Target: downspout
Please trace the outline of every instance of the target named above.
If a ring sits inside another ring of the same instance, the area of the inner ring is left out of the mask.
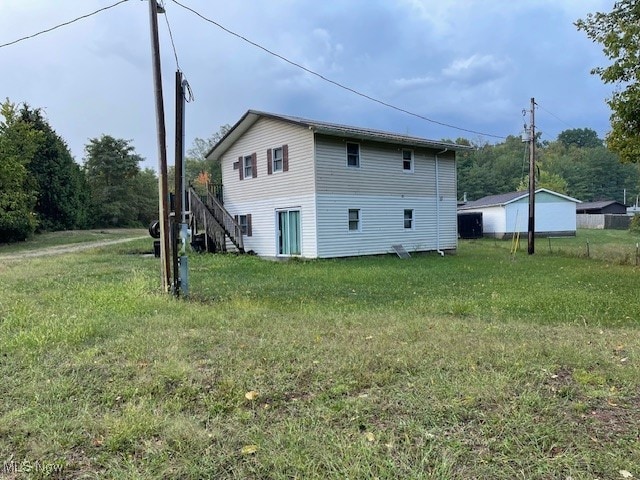
[[[440,248],[440,200],[439,177],[439,161],[438,156],[446,152],[450,149],[446,148],[445,149],[435,154],[435,169],[436,201],[436,249],[437,253],[444,257],[445,253]]]

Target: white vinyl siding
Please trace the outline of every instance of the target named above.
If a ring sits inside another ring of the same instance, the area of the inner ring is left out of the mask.
[[[401,244],[409,251],[449,250],[457,248],[456,199],[441,202],[440,243],[436,237],[437,216],[435,210],[435,197],[389,197],[349,195],[318,195],[317,200],[318,230],[318,256],[322,258],[392,253],[391,245]],[[358,207],[363,221],[359,235],[354,235],[345,226],[345,212]],[[409,231],[403,228],[403,213],[408,202],[413,206],[415,229]],[[443,221],[446,216],[453,217],[455,221]]]
[[[407,175],[402,168],[402,147],[380,143],[360,142],[360,153],[361,161],[359,169],[345,168],[345,148],[346,140],[322,135],[316,135],[316,192],[321,193],[387,195],[405,195],[412,196],[435,195],[435,151],[419,148],[413,149],[413,175]],[[440,185],[441,195],[456,198],[455,168],[454,153],[450,151],[438,157],[441,181]]]
[[[221,156],[222,180],[224,187],[224,202],[238,202],[312,194],[314,190],[313,133],[306,128],[266,118],[260,119]],[[273,149],[275,145],[288,145],[289,171],[276,175],[267,175],[267,149]],[[255,152],[257,157],[258,175],[249,182],[239,180],[237,170],[233,170],[233,163],[243,156]]]
[[[252,214],[252,237],[243,236],[244,246],[246,251],[254,250],[258,255],[265,257],[278,257],[277,226],[277,212],[284,210],[300,210],[301,256],[307,258],[317,258],[317,253],[315,211],[315,200],[313,196],[290,196],[277,198],[225,204],[226,208],[232,215],[250,210]],[[227,240],[227,247],[229,251],[235,251],[232,243]]]

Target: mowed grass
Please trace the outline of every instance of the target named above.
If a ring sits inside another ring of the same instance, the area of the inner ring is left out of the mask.
[[[640,271],[637,267],[541,251],[533,256],[509,254],[509,243],[488,240],[461,242],[457,256],[417,255],[410,260],[387,257],[313,261],[270,262],[247,256],[197,255],[190,257],[192,298],[177,301],[159,293],[159,260],[128,253],[144,250],[151,239],[77,254],[0,263],[0,459],[62,466],[62,473],[34,472],[15,474],[16,478],[467,478],[614,479],[640,475]]]

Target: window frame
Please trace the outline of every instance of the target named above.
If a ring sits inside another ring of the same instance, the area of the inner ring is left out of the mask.
[[[272,148],[272,160],[271,158],[272,166],[272,174],[283,172],[284,170],[284,148],[281,146],[279,147]],[[280,157],[278,160],[276,157],[276,152],[280,150]],[[276,162],[280,162],[280,167],[276,169]]]
[[[243,177],[244,179],[253,178],[253,155],[244,155],[243,158],[243,162],[242,166],[243,172]]]
[[[415,209],[411,208],[405,208],[403,211],[403,224],[404,230],[415,230]],[[407,214],[409,211],[409,218],[407,218]],[[409,226],[407,226],[407,222],[409,222]]]
[[[346,166],[350,168],[360,168],[361,164],[361,148],[360,143],[354,142],[346,142],[345,146],[346,160]],[[353,146],[357,147],[357,153],[355,154],[349,152],[349,146]],[[351,165],[350,161],[350,156],[354,156],[352,155],[356,155],[356,163]]]
[[[349,208],[347,216],[347,225],[349,233],[357,233],[362,231],[362,217],[360,208]],[[356,219],[352,221],[352,212],[356,212]],[[352,228],[352,222],[355,222],[356,228]]]
[[[240,229],[240,235],[250,237],[252,236],[252,214],[248,213],[241,215],[234,215],[234,220],[238,225]]]
[[[415,162],[414,157],[414,150],[410,149],[402,149],[401,151],[403,172],[406,173],[413,173],[414,171],[414,166]],[[408,159],[405,158],[405,152],[409,152],[410,158]],[[405,162],[409,162],[409,168],[406,168],[406,166]]]
[[[248,236],[249,226],[248,221],[248,217],[245,213],[245,215],[238,215],[238,225],[240,226],[241,234],[244,235]]]

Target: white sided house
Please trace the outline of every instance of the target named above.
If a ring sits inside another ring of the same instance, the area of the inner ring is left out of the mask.
[[[459,212],[482,212],[483,235],[501,238],[518,233],[527,235],[528,229],[529,201],[528,190],[497,195],[488,196],[472,202],[458,208]],[[581,202],[576,199],[541,187],[535,191],[535,234],[541,236],[576,236],[576,204]]]
[[[287,257],[324,258],[393,253],[393,246],[401,245],[408,251],[454,251],[457,247],[456,176],[455,152],[469,147],[408,136],[249,110],[208,153],[207,158],[221,162],[223,207],[236,220],[242,233],[242,248],[265,257]],[[227,248],[234,249],[230,241],[233,234],[227,229]]]

